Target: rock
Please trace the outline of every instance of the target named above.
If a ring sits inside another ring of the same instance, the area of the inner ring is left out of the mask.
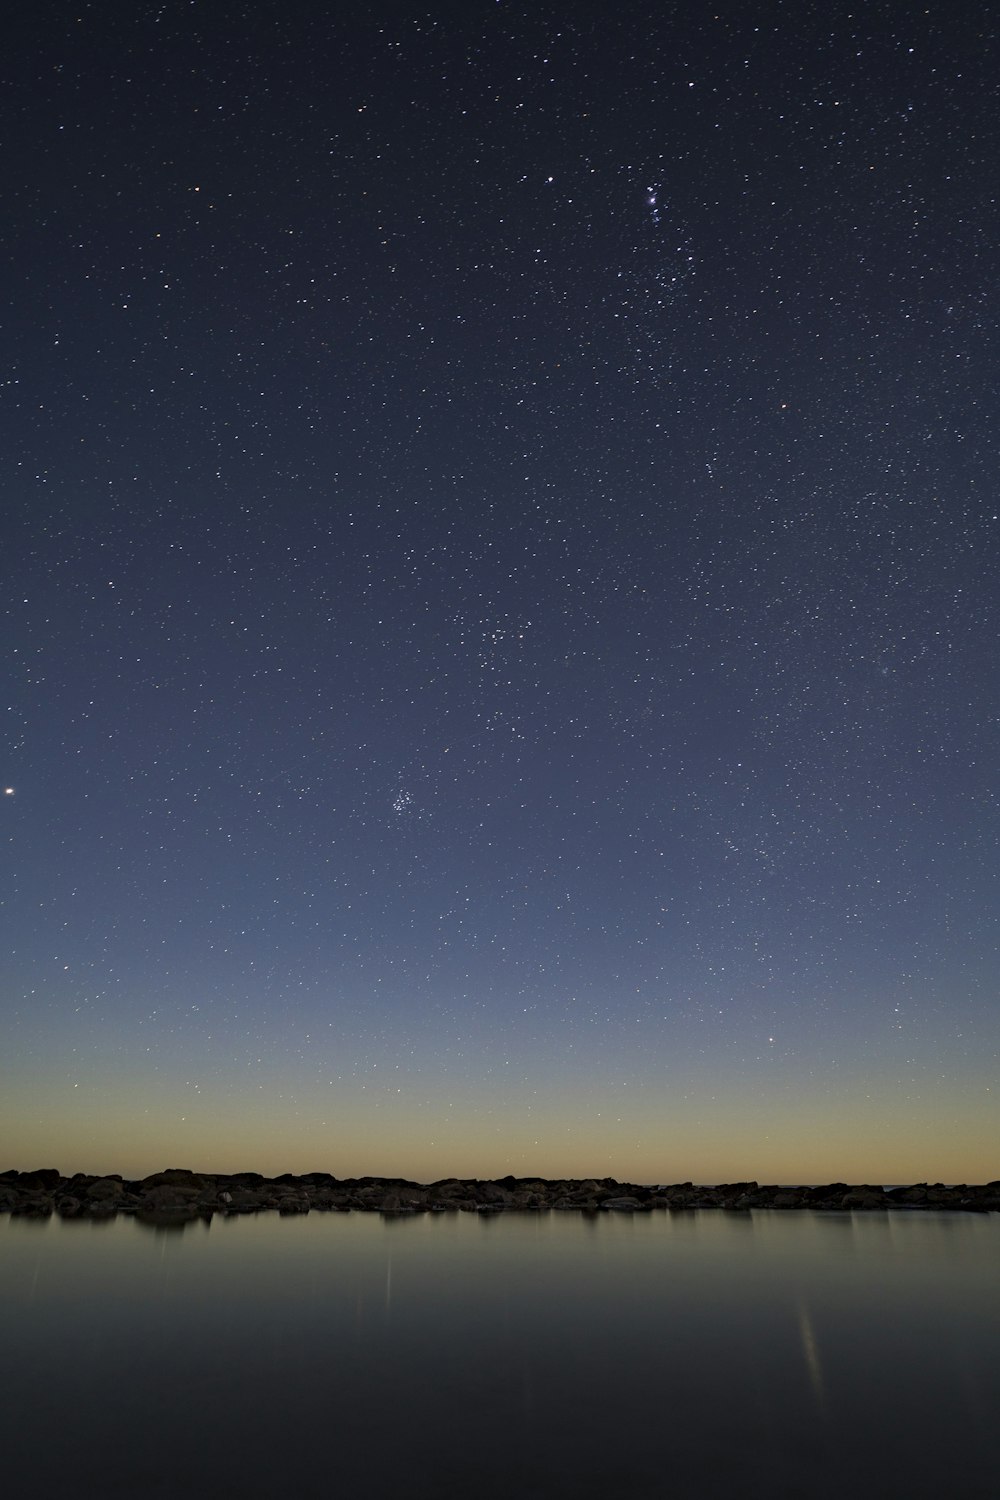
[[[303,1175],[300,1180],[309,1187],[322,1192],[329,1192],[339,1186],[338,1179],[327,1172],[312,1172]]]
[[[32,1192],[21,1195],[10,1211],[14,1216],[37,1217],[48,1217],[52,1214],[54,1207],[54,1200],[50,1195],[38,1192]]]
[[[839,1182],[807,1188],[803,1190],[808,1206],[813,1208],[832,1209],[840,1209],[843,1197],[850,1190],[849,1185]]]
[[[505,1207],[512,1201],[513,1195],[510,1190],[493,1181],[488,1181],[478,1184],[478,1196],[480,1203],[498,1207]]]
[[[692,1182],[686,1182],[681,1184],[661,1186],[654,1191],[651,1200],[653,1207],[671,1208],[688,1207],[693,1200],[695,1192]]]
[[[845,1194],[841,1201],[841,1207],[845,1209],[857,1209],[861,1210],[884,1209],[889,1206],[886,1196],[882,1190],[865,1185]]]
[[[425,1212],[573,1211],[577,1212],[718,1209],[737,1212],[764,1208],[836,1211],[895,1209],[980,1212],[1000,1211],[1000,1180],[980,1185],[921,1183],[884,1190],[880,1185],[835,1183],[818,1186],[762,1186],[752,1181],[697,1187],[689,1181],[652,1187],[609,1179],[550,1179],[508,1176],[497,1179],[442,1179],[428,1187],[402,1178],[338,1179],[327,1173],[284,1174],[272,1179],[250,1172],[221,1175],[172,1168],[133,1182],[117,1174],[61,1176],[56,1169],[0,1173],[0,1212],[43,1218],[55,1210],[63,1217],[109,1217],[115,1213],[137,1213],[146,1222],[182,1223],[220,1211],[230,1214],[272,1209],[284,1214],[304,1214],[314,1208],[342,1212],[353,1209],[390,1214]]]
[[[234,1186],[228,1197],[227,1211],[234,1213],[256,1212],[263,1207],[261,1191],[245,1187]]]
[[[965,1189],[966,1196],[963,1206],[978,1212],[1000,1210],[1000,1182],[992,1182],[987,1184],[969,1187]]]
[[[734,1202],[733,1207],[744,1209],[768,1208],[773,1206],[774,1200],[781,1190],[776,1185],[761,1185]]]
[[[125,1191],[121,1179],[116,1177],[102,1177],[95,1180],[86,1190],[86,1198],[91,1201],[116,1199],[121,1197]]]
[[[52,1191],[63,1181],[61,1173],[56,1169],[39,1169],[19,1174],[16,1179],[15,1185],[18,1191],[31,1190]]]
[[[343,1211],[348,1210],[347,1194],[341,1192],[319,1191],[312,1201],[313,1207],[321,1211]]]
[[[168,1169],[140,1180],[136,1185],[140,1192],[144,1194],[149,1190],[160,1186],[183,1187],[192,1187],[200,1191],[211,1185],[207,1178],[188,1169]]]
[[[456,1179],[444,1179],[430,1185],[429,1189],[435,1202],[444,1202],[453,1197],[466,1197],[468,1192],[467,1185]]]
[[[718,1185],[714,1190],[720,1201],[725,1204],[731,1203],[740,1199],[744,1198],[758,1190],[758,1184],[755,1180],[745,1182],[737,1182]]]
[[[889,1189],[886,1193],[886,1197],[893,1205],[916,1206],[921,1206],[925,1204],[927,1199],[927,1187],[926,1183]]]
[[[801,1189],[779,1189],[770,1198],[769,1206],[774,1209],[784,1210],[804,1208],[808,1206],[808,1201]]]
[[[957,1187],[948,1187],[943,1184],[938,1183],[927,1187],[927,1204],[936,1207],[942,1207],[957,1206],[968,1190],[964,1185]]]
[[[140,1203],[140,1212],[146,1213],[185,1208],[195,1208],[200,1189],[193,1185],[172,1185],[162,1184],[142,1193]]]

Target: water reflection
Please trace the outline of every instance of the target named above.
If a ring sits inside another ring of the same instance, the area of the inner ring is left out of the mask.
[[[135,1214],[134,1222],[140,1231],[158,1236],[175,1236],[190,1231],[195,1235],[200,1231],[208,1232],[215,1221],[215,1216],[173,1216],[169,1214]]]
[[[681,1496],[938,1496],[952,1491],[958,1453],[964,1493],[992,1495],[993,1414],[1000,1394],[1000,1222],[993,1216],[683,1213],[581,1216],[575,1214],[240,1217],[213,1233],[202,1221],[173,1226],[0,1220],[0,1408],[5,1417],[4,1473],[12,1494],[80,1495],[80,1453],[114,1452],[119,1493],[266,1496],[314,1485],[437,1500],[460,1495],[579,1500]],[[184,1484],[165,1460],[164,1433],[183,1433]]]
[[[814,1392],[819,1410],[825,1414],[826,1400],[822,1370],[817,1342],[811,1316],[806,1306],[800,1302],[798,1309],[798,1324],[804,1358],[811,1385]]]

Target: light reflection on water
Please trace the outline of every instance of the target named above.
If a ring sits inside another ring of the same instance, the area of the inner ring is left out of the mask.
[[[1000,1383],[1000,1218],[975,1214],[689,1213],[592,1216],[556,1213],[493,1216],[260,1215],[158,1231],[126,1219],[100,1223],[0,1219],[0,1469],[15,1494],[280,1496],[308,1488],[364,1487],[366,1495],[526,1497],[765,1496],[997,1496],[991,1451]]]

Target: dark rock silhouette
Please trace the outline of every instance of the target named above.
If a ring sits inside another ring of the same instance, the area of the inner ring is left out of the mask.
[[[444,1179],[426,1185],[400,1178],[338,1178],[324,1172],[268,1177],[252,1172],[218,1174],[172,1168],[132,1181],[115,1174],[62,1176],[57,1169],[0,1172],[0,1212],[43,1218],[55,1213],[68,1220],[134,1215],[140,1222],[173,1227],[213,1216],[272,1211],[285,1215],[354,1210],[399,1215],[427,1212],[490,1213],[545,1210],[634,1213],[712,1209],[734,1212],[751,1210],[869,1212],[933,1211],[1000,1212],[1000,1179],[981,1185],[917,1184],[886,1189],[879,1185],[837,1182],[822,1186],[759,1185],[755,1180],[700,1187],[690,1182],[653,1186],[619,1182],[613,1178],[557,1179],[504,1177],[500,1179]]]

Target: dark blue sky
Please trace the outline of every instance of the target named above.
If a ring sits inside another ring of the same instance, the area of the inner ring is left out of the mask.
[[[610,1172],[634,1178],[995,1177],[998,1041],[998,474],[998,35],[989,4],[458,5],[40,4],[9,25],[2,106],[4,374],[0,423],[5,505],[4,928],[0,1118],[12,1165],[146,1171],[164,1164],[384,1173]]]

